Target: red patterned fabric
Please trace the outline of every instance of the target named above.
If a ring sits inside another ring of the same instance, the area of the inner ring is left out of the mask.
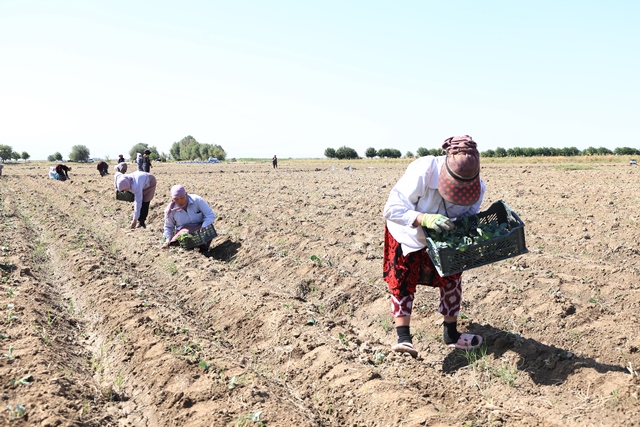
[[[437,311],[446,316],[457,316],[459,313],[462,295],[461,273],[454,274],[444,277],[439,275],[426,251],[422,250],[410,253],[406,256],[403,255],[401,246],[393,237],[385,226],[383,270],[383,277],[392,296],[391,300],[393,317],[400,317],[411,316],[414,297],[417,285],[425,285],[440,288],[440,303]]]

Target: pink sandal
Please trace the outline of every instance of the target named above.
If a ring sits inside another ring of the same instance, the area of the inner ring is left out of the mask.
[[[448,347],[458,349],[465,350],[469,350],[477,348],[482,345],[483,340],[482,336],[471,334],[464,333],[466,334],[462,334],[456,343],[448,344]],[[476,344],[473,344],[474,337],[476,340]]]

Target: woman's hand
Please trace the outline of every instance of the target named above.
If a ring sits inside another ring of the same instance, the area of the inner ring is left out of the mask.
[[[440,214],[423,214],[421,221],[421,225],[427,228],[432,229],[438,233],[440,233],[446,230],[452,230],[456,227],[451,220],[447,217]]]
[[[133,220],[130,225],[131,230],[132,229],[135,229],[138,222],[137,220]]]

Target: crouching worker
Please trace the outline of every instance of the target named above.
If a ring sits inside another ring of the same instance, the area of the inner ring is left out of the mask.
[[[103,177],[108,174],[108,165],[106,162],[102,161],[99,161],[97,165],[97,169],[102,177]]]
[[[172,200],[165,210],[164,232],[163,236],[165,240],[161,248],[166,248],[170,246],[179,244],[178,238],[180,235],[197,231],[210,225],[215,221],[216,215],[204,199],[195,194],[188,194],[182,185],[174,185],[171,189],[171,194]],[[200,246],[200,250],[207,250],[211,243],[212,239]]]
[[[154,175],[144,172],[137,171],[130,174],[124,174],[117,171],[114,177],[114,184],[116,189],[120,191],[129,191],[134,194],[134,208],[133,219],[130,225],[131,229],[139,227],[146,228],[146,220],[148,215],[150,202],[154,198],[156,187],[156,179]]]
[[[71,171],[71,167],[69,167],[63,164],[58,164],[55,169],[55,171],[57,175],[57,179],[61,181],[65,181],[65,180],[69,179],[69,177],[68,172]]]

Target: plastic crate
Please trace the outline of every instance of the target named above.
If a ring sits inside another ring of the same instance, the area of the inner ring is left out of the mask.
[[[116,190],[116,200],[124,201],[129,202],[133,202],[134,200],[134,195],[132,192],[128,191],[120,191]]]
[[[472,220],[476,220],[480,223],[489,223],[496,220],[499,224],[507,223],[508,234],[479,243],[470,245],[462,252],[457,249],[447,248],[438,248],[428,234],[427,229],[423,227],[427,242],[427,251],[440,276],[446,276],[520,255],[528,252],[525,242],[524,224],[515,212],[510,209],[506,202],[501,200],[492,204],[486,211],[480,212],[476,215],[468,218]]]
[[[217,236],[217,232],[215,229],[213,224],[211,224],[206,227],[188,234],[192,237],[186,240],[182,239],[178,240],[181,247],[187,249],[191,249],[201,245],[205,244]]]

